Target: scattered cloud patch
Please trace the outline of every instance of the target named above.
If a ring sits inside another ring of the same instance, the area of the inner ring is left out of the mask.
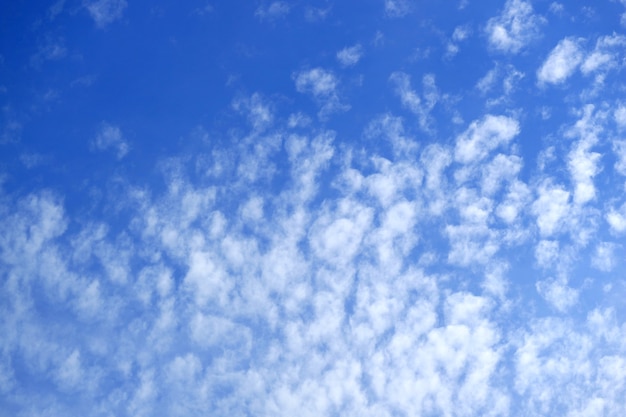
[[[619,208],[620,209],[611,208],[606,215],[606,220],[608,223],[612,232],[616,234],[622,234],[626,232],[626,203]]]
[[[126,0],[88,0],[83,3],[89,14],[98,28],[104,28],[115,21],[121,19],[127,6]]]
[[[386,16],[393,18],[398,18],[403,17],[410,13],[411,7],[409,0],[384,0],[384,8]]]
[[[565,10],[565,8],[563,4],[558,2],[552,2],[549,7],[549,11],[554,14],[557,15],[562,15]]]
[[[618,249],[616,245],[610,242],[600,242],[596,247],[595,252],[593,255],[591,262],[592,266],[597,269],[604,272],[611,272],[615,268],[617,261],[616,262],[615,250]]]
[[[98,150],[111,150],[115,152],[117,159],[121,159],[125,157],[129,151],[129,145],[123,136],[121,129],[117,126],[104,122],[100,127],[96,136],[92,143],[93,147]]]
[[[457,26],[454,31],[449,42],[446,47],[446,57],[450,58],[456,55],[459,51],[459,43],[466,40],[471,34],[471,28],[467,25],[462,26]]]
[[[319,67],[308,70],[303,70],[294,74],[293,77],[295,82],[296,90],[301,93],[309,94],[319,103],[321,107],[318,115],[322,118],[326,118],[331,114],[336,112],[347,111],[349,106],[340,102],[338,91],[339,81],[333,72]]]
[[[434,75],[430,74],[425,75],[422,80],[423,92],[421,96],[417,91],[413,90],[411,83],[411,77],[407,74],[403,72],[393,72],[390,77],[390,82],[394,85],[396,94],[398,95],[403,106],[418,117],[420,126],[424,130],[430,130],[430,126],[432,122],[430,114],[434,107],[440,99],[440,94],[437,88]]]
[[[565,279],[557,279],[551,278],[546,280],[537,282],[536,286],[537,290],[542,297],[557,310],[561,312],[565,312],[572,307],[578,302],[579,291],[569,286]]]
[[[457,137],[455,149],[455,160],[465,164],[478,162],[485,158],[491,151],[509,142],[520,133],[520,127],[518,121],[512,118],[505,116],[486,115],[483,119],[472,122],[467,130]]]
[[[364,49],[359,43],[351,47],[347,47],[337,52],[336,57],[340,64],[344,67],[348,67],[356,65],[362,57],[364,53]]]
[[[54,39],[50,37],[47,37],[46,41],[39,47],[37,52],[31,56],[30,62],[33,67],[39,68],[46,61],[55,61],[67,57],[67,50],[64,39],[60,38]]]
[[[319,22],[325,20],[329,15],[331,13],[332,7],[330,6],[326,8],[322,8],[307,6],[305,10],[305,19],[310,22]]]
[[[571,38],[565,38],[559,42],[555,48],[550,53],[536,74],[540,85],[547,84],[560,84],[567,80],[574,72],[583,60],[583,53],[578,40]]]
[[[270,20],[270,21],[279,19],[284,18],[288,15],[291,10],[291,6],[287,2],[283,1],[274,1],[270,3],[270,4],[258,7],[255,12],[255,16],[261,20]]]
[[[534,13],[531,3],[523,0],[507,0],[503,10],[500,15],[489,20],[486,27],[490,46],[497,51],[508,53],[517,53],[521,50],[531,41],[535,39],[539,36],[539,29],[544,20]]]

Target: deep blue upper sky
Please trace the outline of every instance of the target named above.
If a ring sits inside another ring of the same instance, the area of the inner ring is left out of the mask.
[[[624,265],[626,222],[626,1],[567,1],[532,0],[211,1],[59,0],[55,2],[12,1],[0,5],[0,335],[0,416],[201,416],[477,416],[625,416],[626,324]]]

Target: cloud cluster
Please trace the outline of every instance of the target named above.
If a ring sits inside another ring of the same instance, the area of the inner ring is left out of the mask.
[[[546,25],[527,0],[507,0],[498,15],[477,26],[454,23],[445,30],[428,26],[442,43],[439,57],[416,64],[408,57],[389,69],[381,58],[393,56],[382,43],[366,49],[366,42],[327,44],[319,55],[298,61],[284,91],[246,93],[243,87],[230,97],[215,126],[195,125],[188,137],[194,151],[173,151],[149,168],[158,173],[148,181],[125,175],[137,161],[124,123],[101,122],[83,142],[94,151],[111,152],[118,159],[113,176],[100,181],[80,177],[80,196],[60,187],[46,188],[39,179],[18,188],[0,176],[0,415],[188,416],[192,415],[329,416],[496,416],[545,415],[621,417],[626,414],[626,342],[623,238],[626,233],[626,101],[606,87],[623,68],[625,38],[618,34],[591,37],[555,35],[536,57],[531,52]],[[94,0],[81,3],[101,29],[124,17],[125,0]],[[246,9],[250,17],[268,23],[294,16],[295,3],[264,0]],[[379,1],[377,25],[399,25],[416,7],[407,0]],[[371,62],[379,79],[364,78],[372,90],[358,92],[369,101],[355,105],[343,76],[356,68],[364,73]],[[472,27],[484,27],[489,46],[483,56],[495,62],[473,61],[466,71],[459,45],[484,47],[484,39],[471,39]],[[304,20],[318,22],[329,16],[341,28],[340,7],[324,3],[305,7]],[[23,129],[7,104],[0,143],[14,146]],[[54,37],[36,52],[41,62],[66,56],[65,44]],[[23,147],[20,161],[32,171],[41,170],[41,155]],[[554,15],[565,15],[564,6],[554,2],[548,7]],[[63,12],[62,0],[48,12],[51,20]],[[363,111],[352,115],[348,101]]]
[[[389,113],[376,118],[364,134],[373,140],[384,135],[399,151],[355,160],[353,150],[336,145],[335,133],[279,123],[268,101],[257,94],[235,101],[234,108],[251,126],[241,139],[234,163],[229,149],[211,149],[212,168],[207,168],[205,155],[170,160],[164,167],[165,189],[159,192],[127,184],[122,199],[130,214],[124,227],[69,216],[61,198],[49,192],[36,192],[17,200],[3,195],[0,242],[3,282],[2,391],[9,407],[27,407],[22,398],[37,387],[22,385],[23,378],[39,378],[49,384],[50,397],[38,397],[30,409],[67,413],[86,408],[123,415],[187,415],[200,410],[217,415],[253,413],[263,415],[392,415],[398,410],[416,414],[513,416],[519,409],[534,413],[601,413],[614,417],[623,412],[625,363],[624,330],[610,305],[591,308],[582,324],[551,313],[524,323],[509,320],[541,300],[556,312],[566,313],[581,302],[581,284],[567,279],[567,272],[586,251],[578,239],[585,226],[585,207],[595,202],[588,190],[600,162],[590,151],[610,121],[587,106],[564,133],[576,139],[566,155],[573,180],[567,185],[545,177],[529,184],[519,177],[523,163],[511,145],[522,132],[519,120],[504,115],[486,115],[468,124],[451,145],[432,144],[420,149],[404,131],[402,119]],[[518,261],[500,256],[523,245],[536,245],[536,297],[527,294],[519,301],[508,292],[520,285],[511,277]],[[328,96],[337,86],[328,72],[313,70],[296,75],[296,85],[313,95]],[[594,266],[603,272],[617,268],[616,244],[609,239],[589,251]],[[616,210],[606,212],[618,231],[620,213]],[[107,124],[104,136],[116,138],[118,131]],[[16,357],[29,366],[16,367]],[[554,241],[570,232],[573,238]]]

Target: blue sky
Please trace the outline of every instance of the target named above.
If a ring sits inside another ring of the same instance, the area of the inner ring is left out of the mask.
[[[356,2],[319,1],[141,2],[130,0],[59,0],[55,2],[3,2],[0,6],[0,389],[0,416],[536,416],[622,416],[626,414],[626,289],[624,256],[626,249],[626,1],[472,0],[437,1],[371,0]]]

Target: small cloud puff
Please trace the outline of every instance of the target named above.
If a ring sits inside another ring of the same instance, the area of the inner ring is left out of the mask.
[[[403,17],[407,15],[410,11],[410,3],[406,0],[385,0],[385,13],[388,17],[395,18]]]
[[[345,67],[356,65],[362,57],[364,53],[364,49],[359,43],[351,47],[347,47],[339,51],[336,55],[337,59],[342,66]]]
[[[446,57],[450,58],[457,54],[459,50],[458,42],[464,41],[470,36],[471,32],[471,28],[466,25],[461,26],[457,26],[454,31],[449,42],[448,42],[446,50]]]
[[[255,15],[257,17],[261,20],[274,20],[286,17],[291,9],[290,5],[286,2],[282,1],[275,1],[270,4],[265,6],[261,6],[256,10]]]
[[[517,53],[526,45],[531,41],[538,36],[539,27],[542,22],[541,18],[533,13],[533,9],[530,3],[522,0],[508,0],[501,15],[493,18],[488,21],[486,30],[488,34],[490,46],[498,51],[508,53]]]
[[[96,24],[97,27],[102,28],[106,27],[111,23],[121,18],[125,9],[128,6],[126,0],[93,0],[84,2],[84,5],[92,18]]]
[[[104,151],[104,150],[113,149],[117,154],[117,159],[121,159],[129,152],[129,145],[125,140],[119,127],[105,122],[101,125],[99,132],[91,145],[96,149]]]

